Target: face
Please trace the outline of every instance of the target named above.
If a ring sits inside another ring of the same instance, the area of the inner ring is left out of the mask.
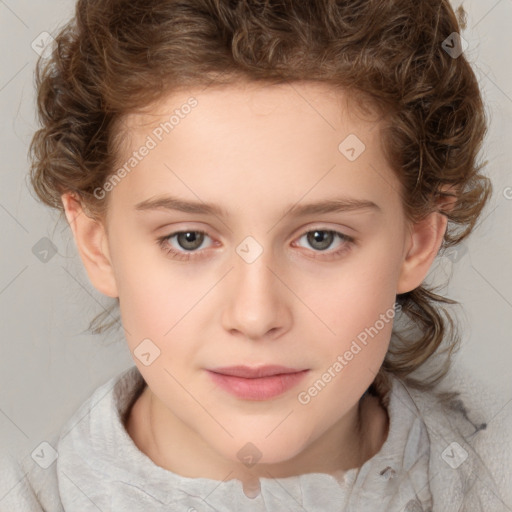
[[[342,93],[324,85],[302,83],[282,86],[240,85],[175,93],[145,115],[129,115],[125,120],[127,152],[119,159],[127,170],[109,192],[107,254],[116,288],[110,294],[119,297],[121,317],[129,347],[163,417],[187,430],[223,460],[239,462],[241,449],[258,451],[259,463],[274,464],[294,458],[342,423],[354,410],[383,362],[391,335],[396,294],[404,291],[404,262],[411,244],[398,193],[399,183],[383,157],[378,122],[357,114]],[[280,389],[285,379],[277,378],[247,389],[232,379],[229,391],[208,370],[235,365],[257,366],[278,365],[305,371]],[[349,209],[341,207],[349,201],[367,204]],[[320,203],[341,208],[304,207]]]

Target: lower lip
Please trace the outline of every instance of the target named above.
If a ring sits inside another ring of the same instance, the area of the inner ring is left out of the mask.
[[[226,375],[208,371],[212,378],[220,387],[241,399],[252,400],[266,400],[281,395],[298,384],[304,377],[309,370],[294,373],[282,374],[259,378],[244,378]]]

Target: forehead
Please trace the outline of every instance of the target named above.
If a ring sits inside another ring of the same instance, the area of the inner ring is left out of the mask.
[[[213,86],[175,91],[140,113],[127,115],[123,120],[123,149],[119,159],[119,165],[128,162],[132,153],[151,142],[152,148],[133,168],[114,193],[130,194],[130,203],[135,204],[165,191],[173,191],[175,195],[190,199],[208,198],[209,202],[221,203],[219,194],[243,205],[250,196],[271,200],[283,198],[283,203],[292,204],[307,194],[309,200],[342,187],[354,197],[362,197],[375,202],[386,186],[396,190],[397,184],[384,159],[381,146],[379,121],[368,104],[357,104],[357,98],[326,84],[308,82],[270,85],[247,83],[218,87]],[[348,159],[351,149],[360,154]],[[373,187],[373,197],[367,197]]]
[[[164,96],[158,101],[147,106],[141,111],[123,116],[122,123],[126,134],[133,135],[140,131],[144,132],[162,122],[169,121],[170,115],[176,113],[182,121],[190,111],[186,104],[193,98],[199,108],[194,108],[194,118],[202,118],[205,124],[209,117],[238,119],[244,118],[248,121],[264,123],[275,116],[282,116],[291,120],[297,117],[307,118],[310,124],[315,117],[317,122],[332,130],[336,129],[336,125],[349,123],[352,127],[356,125],[373,127],[380,123],[374,105],[360,93],[350,93],[338,87],[322,82],[290,82],[282,84],[262,84],[255,82],[240,81],[231,84],[213,85],[191,88],[182,88],[175,90]]]

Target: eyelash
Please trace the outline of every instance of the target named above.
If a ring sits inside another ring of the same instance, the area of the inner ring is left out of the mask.
[[[189,251],[184,253],[175,249],[167,244],[167,241],[177,235],[185,233],[198,233],[206,236],[210,236],[205,231],[199,230],[183,230],[158,238],[157,241],[158,245],[166,254],[171,255],[172,258],[183,261],[187,261],[201,256],[196,252]],[[342,248],[328,254],[328,259],[331,259],[340,256],[350,249],[355,242],[354,238],[339,232],[333,230],[314,228],[303,233],[299,238],[299,239],[308,234],[314,232],[332,233],[338,236],[344,242]],[[321,257],[314,255],[312,259],[325,259],[325,257]],[[313,251],[323,253],[326,251]]]

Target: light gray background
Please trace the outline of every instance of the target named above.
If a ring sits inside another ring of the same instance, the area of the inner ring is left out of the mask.
[[[33,82],[33,70],[37,55],[30,45],[44,31],[56,35],[58,27],[73,14],[74,2],[69,0],[0,0],[0,41],[2,64],[0,71],[1,159],[0,218],[2,238],[0,257],[0,448],[8,450],[22,448],[30,452],[63,424],[77,408],[99,385],[134,363],[122,339],[81,334],[92,317],[108,302],[90,285],[66,223],[56,224],[57,215],[36,201],[27,189],[28,145],[36,127]],[[512,171],[512,30],[512,0],[470,0],[463,3],[468,13],[468,27],[461,35],[470,44],[464,53],[474,66],[482,88],[490,120],[490,129],[482,155],[490,161],[485,171],[493,181],[495,193],[476,231],[457,253],[440,258],[430,271],[431,281],[439,282],[452,273],[451,281],[444,291],[463,305],[457,309],[464,343],[455,361],[488,385],[496,388],[505,406],[512,398]],[[51,238],[59,252],[45,264],[31,250],[43,237]]]

